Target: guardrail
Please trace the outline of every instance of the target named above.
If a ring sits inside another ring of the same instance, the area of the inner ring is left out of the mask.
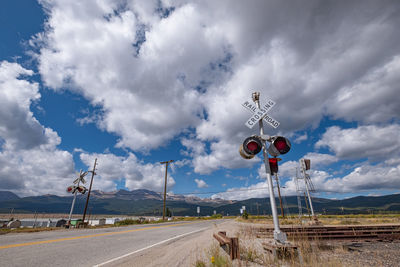
[[[213,236],[219,243],[222,248],[229,254],[232,260],[236,259],[240,259],[239,248],[239,241],[237,237],[234,237],[230,238],[226,236],[226,231],[219,231],[216,235],[214,232]]]

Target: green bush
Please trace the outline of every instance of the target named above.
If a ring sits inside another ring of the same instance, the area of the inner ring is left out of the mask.
[[[249,215],[246,210],[245,210],[242,215],[242,218],[247,220],[249,216]]]

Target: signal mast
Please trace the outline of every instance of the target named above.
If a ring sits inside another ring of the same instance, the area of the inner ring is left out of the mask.
[[[255,108],[248,100],[242,105],[254,113],[245,124],[247,127],[252,128],[258,121],[259,127],[259,135],[253,135],[245,139],[239,150],[241,156],[246,159],[251,159],[263,149],[264,162],[269,190],[269,194],[274,226],[274,240],[280,243],[286,243],[287,237],[285,233],[280,231],[272,179],[271,175],[278,172],[278,160],[276,157],[282,154],[286,154],[290,150],[291,146],[290,141],[286,138],[282,136],[269,136],[264,134],[263,123],[263,119],[273,127],[276,128],[279,126],[279,122],[266,114],[276,103],[270,99],[261,109],[260,106],[259,99],[260,93],[255,91],[252,95],[252,101],[256,104]],[[269,158],[268,154],[272,156],[274,158]],[[270,142],[269,146],[267,146],[267,142]]]
[[[74,194],[68,221],[67,223],[68,227],[69,227],[71,223],[71,219],[75,203],[77,194],[78,192],[84,195],[87,190],[85,186],[80,185],[81,182],[82,184],[86,183],[86,182],[84,178],[88,173],[86,170],[86,172],[82,172],[82,170],[80,170],[79,177],[74,180],[73,184],[77,184],[75,185],[70,186],[67,188],[67,192],[70,193]]]

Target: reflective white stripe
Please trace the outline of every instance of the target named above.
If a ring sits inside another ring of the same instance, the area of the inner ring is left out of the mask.
[[[146,247],[129,253],[113,259],[107,261],[96,265],[93,266],[95,267],[102,266],[115,261],[142,251],[153,247],[170,241],[184,236],[188,235],[205,230],[206,229],[210,227],[205,227],[207,228],[204,228],[187,233],[176,236],[162,241]]]

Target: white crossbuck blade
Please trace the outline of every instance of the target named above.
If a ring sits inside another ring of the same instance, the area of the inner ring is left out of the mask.
[[[248,120],[245,124],[250,129],[254,127],[260,119],[265,119],[263,120],[274,128],[278,128],[280,124],[281,123],[270,116],[266,114],[275,104],[274,100],[267,99],[266,104],[261,108],[259,110],[253,101],[247,101],[242,104],[242,106],[254,113],[253,114]]]
[[[73,183],[75,184],[79,183],[77,182],[79,181],[84,184],[86,183],[86,180],[84,178],[88,173],[88,171],[87,171],[83,173],[77,173],[78,176],[80,176],[76,179],[75,179]]]

